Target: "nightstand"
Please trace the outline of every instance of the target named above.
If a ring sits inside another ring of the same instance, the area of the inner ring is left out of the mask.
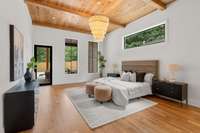
[[[118,73],[107,73],[107,77],[120,77],[120,74]]]
[[[178,101],[182,103],[185,99],[186,100],[186,104],[188,104],[188,84],[183,82],[175,82],[159,81],[153,81],[152,90],[153,94],[164,97],[169,99]]]

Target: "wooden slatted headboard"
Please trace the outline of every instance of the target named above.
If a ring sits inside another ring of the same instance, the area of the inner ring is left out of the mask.
[[[159,79],[159,61],[157,60],[138,60],[134,61],[122,61],[122,71],[127,71],[140,72],[153,73],[155,77],[153,78],[155,79]]]

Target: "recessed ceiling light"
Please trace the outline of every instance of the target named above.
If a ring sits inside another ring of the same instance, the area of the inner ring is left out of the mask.
[[[55,17],[52,17],[53,20],[55,20]]]
[[[101,5],[101,2],[99,1],[98,0],[97,5]]]

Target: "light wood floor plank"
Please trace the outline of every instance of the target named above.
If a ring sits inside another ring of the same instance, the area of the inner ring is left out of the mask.
[[[39,105],[38,116],[34,128],[30,130],[21,133],[200,133],[200,109],[193,107],[184,105],[184,106],[178,103],[166,100],[153,96],[145,97],[154,101],[158,103],[158,105],[152,107],[140,112],[133,114],[129,116],[93,130],[89,128],[83,119],[73,105],[67,96],[63,92],[66,88],[79,87],[83,84],[69,84],[71,85],[50,86],[40,87]]]

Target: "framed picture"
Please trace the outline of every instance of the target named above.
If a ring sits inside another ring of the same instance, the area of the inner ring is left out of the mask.
[[[10,25],[10,81],[14,81],[19,79],[23,77],[24,73],[24,49],[23,51],[24,47],[24,40],[23,36],[19,30],[13,25]]]
[[[158,24],[140,31],[138,31],[129,35],[124,36],[123,41],[123,47],[124,49],[128,49],[138,47],[150,45],[158,43],[165,42],[166,40],[166,22],[165,22]]]

